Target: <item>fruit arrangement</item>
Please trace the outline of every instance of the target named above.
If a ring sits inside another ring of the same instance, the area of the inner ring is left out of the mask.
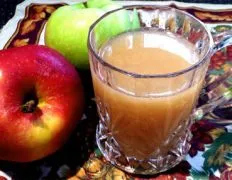
[[[91,0],[84,4],[76,4],[63,6],[54,11],[49,19],[46,27],[45,38],[46,46],[32,45],[27,45],[20,47],[12,48],[5,50],[0,50],[0,132],[1,136],[0,143],[0,160],[20,162],[31,162],[45,157],[57,151],[67,140],[81,118],[83,113],[85,99],[84,94],[83,86],[78,73],[79,69],[89,69],[87,49],[87,37],[89,28],[94,21],[106,12],[116,8],[120,8],[120,6],[109,0],[104,0],[100,2],[96,0]],[[116,17],[116,23],[113,31],[107,31],[107,24],[99,30],[99,36],[109,37],[110,34],[119,32],[124,28],[131,28],[131,23],[126,20],[116,28],[118,22],[129,17],[126,12],[122,12]],[[134,14],[135,22],[138,22],[137,14]],[[140,25],[133,22],[133,27],[137,27]]]

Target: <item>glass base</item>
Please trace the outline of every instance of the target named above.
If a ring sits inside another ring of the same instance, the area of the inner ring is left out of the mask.
[[[111,135],[111,133],[104,133],[103,127],[102,129],[100,123],[97,128],[96,134],[96,138],[97,144],[100,150],[108,162],[120,169],[129,173],[135,174],[148,175],[156,174],[170,169],[180,163],[185,157],[187,155],[191,145],[189,142],[192,136],[190,131],[186,130],[179,138],[175,146],[171,148],[165,156],[161,155],[157,155],[151,156],[147,159],[139,160],[133,157],[127,157],[121,152],[117,142],[115,140]]]

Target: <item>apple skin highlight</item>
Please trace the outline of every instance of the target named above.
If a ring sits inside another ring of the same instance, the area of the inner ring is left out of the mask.
[[[84,98],[82,85],[78,74],[73,66],[61,55],[55,51],[44,46],[31,45],[27,46],[0,51],[0,137],[0,159],[9,161],[26,162],[37,160],[53,153],[61,147],[74,129],[77,122],[82,117],[84,102]],[[26,112],[21,108],[30,100],[31,93],[35,94],[37,103],[32,111]],[[25,99],[28,95],[29,99]]]

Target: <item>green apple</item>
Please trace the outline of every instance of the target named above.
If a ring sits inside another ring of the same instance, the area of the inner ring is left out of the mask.
[[[75,3],[77,4],[73,4],[72,6],[79,9],[84,9],[85,7],[83,3]]]
[[[114,9],[121,8],[121,6],[113,2],[108,0],[108,5],[105,0],[104,1],[106,5],[102,5],[101,9],[97,8],[87,8],[82,4],[78,4],[66,6],[61,7],[53,13],[49,19],[46,27],[45,36],[45,44],[50,47],[58,51],[62,54],[73,64],[79,69],[89,69],[88,53],[87,44],[87,39],[89,28],[92,24],[97,19],[102,15],[107,12]],[[95,30],[95,36],[97,40],[96,42],[98,46],[105,42],[114,36],[121,33],[125,31],[129,31],[140,27],[137,11],[129,12],[125,10],[121,10],[104,18],[97,26]],[[89,2],[95,2],[93,0]]]
[[[90,8],[94,8],[92,7],[97,8],[102,8],[104,6],[112,3],[112,0],[88,0],[87,3],[87,7]]]
[[[96,27],[96,31],[95,29],[96,34],[97,44],[100,46],[105,42],[115,36],[119,34],[127,31],[131,31],[140,27],[140,23],[138,14],[136,10],[136,9],[131,12],[123,9],[119,11],[112,14],[110,14],[103,19],[99,23]],[[102,9],[106,12],[116,9],[121,8],[121,6],[117,4],[113,3],[107,5],[102,7]]]
[[[111,29],[114,30],[115,30],[115,32],[122,30],[132,30],[140,27],[140,23],[138,13],[136,9],[135,10],[134,8],[133,13],[128,12],[130,11],[125,10],[121,10],[115,13],[116,14],[109,15],[109,19],[111,18],[112,20],[111,21],[115,23],[108,23],[111,25]],[[123,7],[115,3],[111,3],[107,5],[102,7],[103,10],[107,12],[110,11],[121,8]],[[118,27],[119,26],[121,27]]]
[[[133,12],[132,16],[132,20],[131,29],[134,29],[132,30],[140,28],[140,22],[138,13],[136,9],[134,9]]]
[[[73,64],[80,69],[87,69],[89,66],[88,56],[87,49],[87,42],[88,30],[92,23],[105,12],[101,10],[96,8],[84,8],[81,6],[70,5],[72,6],[65,6],[61,7],[52,14],[48,21],[46,26],[45,37],[45,44],[50,47],[58,51],[62,54]]]
[[[123,7],[119,5],[119,4],[111,2],[111,3],[107,4],[101,8],[107,12],[108,11],[109,11],[120,8],[121,8]]]

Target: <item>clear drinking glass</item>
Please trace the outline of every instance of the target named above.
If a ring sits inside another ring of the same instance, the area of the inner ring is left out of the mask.
[[[161,172],[171,168],[178,164],[186,155],[190,147],[189,141],[191,137],[190,126],[194,120],[201,118],[205,114],[212,110],[217,106],[229,101],[232,96],[231,89],[226,89],[224,93],[196,110],[196,104],[205,82],[205,78],[210,59],[214,52],[221,48],[231,44],[231,31],[213,38],[202,22],[185,12],[173,8],[160,6],[136,6],[129,6],[106,13],[91,26],[89,33],[88,45],[91,71],[95,94],[97,107],[100,120],[96,134],[97,144],[106,159],[121,169],[130,173],[143,174],[153,174]],[[198,61],[186,69],[177,72],[165,74],[142,74],[127,72],[125,69],[116,67],[104,60],[99,54],[101,47],[112,38],[122,33],[130,31],[139,31],[146,30],[165,32],[169,32],[182,37],[189,41],[193,46],[199,57]],[[184,88],[175,88],[175,85],[181,78],[186,80]],[[161,83],[167,93],[163,92],[149,84]],[[131,26],[120,26],[120,22],[125,21],[127,15]],[[138,87],[143,82],[145,91],[137,91]],[[118,30],[115,30],[115,24],[118,24]],[[139,22],[140,27],[134,24]]]

